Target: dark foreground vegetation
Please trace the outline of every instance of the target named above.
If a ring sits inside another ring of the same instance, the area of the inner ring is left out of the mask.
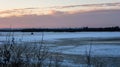
[[[65,54],[67,55],[57,52],[49,52],[49,47],[44,44],[43,41],[41,41],[38,43],[31,44],[29,43],[17,43],[13,41],[15,40],[8,41],[2,45],[0,45],[0,67],[120,67],[120,57],[93,57],[91,53],[91,50],[92,48],[89,49],[89,51],[87,51],[85,55],[73,55]],[[70,62],[72,59],[72,62],[70,65],[65,62],[66,60]],[[72,64],[73,62],[73,65],[77,65],[79,66],[72,66]]]
[[[14,36],[10,35],[7,37],[6,36],[6,41],[1,44],[0,45],[0,67],[61,67],[61,64],[63,60],[63,56],[60,53],[56,52],[49,52],[49,47],[44,44],[43,35],[42,33],[42,37],[40,41],[36,43],[30,44],[32,43],[26,42],[21,42],[23,41],[16,42],[14,38]]]
[[[87,27],[79,28],[30,28],[16,29],[0,29],[0,32],[114,32],[119,31],[120,33],[120,27],[116,26],[117,27],[112,27],[98,28],[91,28]]]
[[[120,67],[120,57],[96,57],[92,56],[91,49],[92,51],[92,44],[90,44],[90,46],[88,50],[88,51],[84,52],[87,54],[83,55],[72,55],[66,54],[66,55],[61,53],[61,52],[52,51],[48,50],[50,49],[50,46],[48,46],[43,42],[45,42],[44,39],[44,33],[42,33],[42,35],[40,36],[42,36],[40,41],[38,42],[31,43],[27,42],[23,42],[22,40],[18,41],[16,41],[14,37],[14,33],[10,33],[9,36],[6,36],[6,41],[1,44],[0,45],[0,67]],[[71,62],[72,59],[72,63],[70,64],[68,63],[67,65],[66,61]],[[75,65],[79,65],[77,66],[72,66],[72,64]]]

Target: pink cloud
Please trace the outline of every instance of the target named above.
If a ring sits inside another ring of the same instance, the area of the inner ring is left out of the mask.
[[[18,16],[16,17],[27,15],[56,15],[61,14],[59,15],[63,14],[61,15],[66,14],[68,14],[81,13],[93,11],[104,10],[113,10],[120,9],[120,7],[119,9],[120,3],[102,3],[100,4],[89,4],[79,5],[75,5],[61,6],[57,6],[42,8],[35,7],[29,8],[22,8],[16,9],[6,10],[0,11],[0,17],[5,17]],[[73,8],[71,10],[68,8]],[[76,7],[78,8],[75,8]]]
[[[3,28],[9,28],[11,24],[13,26],[11,27],[18,28],[31,28],[35,27],[42,28],[51,28],[55,27],[53,28],[64,27],[82,27],[86,26],[93,27],[98,27],[113,26],[120,26],[120,18],[119,20],[120,14],[120,10],[102,10],[98,11],[94,11],[83,13],[79,13],[79,12],[72,14],[68,14],[66,13],[64,14],[60,12],[57,13],[56,11],[55,15],[26,15],[18,17],[12,16],[14,17],[0,18],[0,27]]]

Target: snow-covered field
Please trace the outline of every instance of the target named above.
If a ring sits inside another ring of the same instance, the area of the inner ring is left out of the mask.
[[[44,32],[44,39],[46,41],[54,42],[55,41],[59,41],[59,39],[81,39],[90,38],[92,39],[97,38],[98,40],[102,38],[103,39],[112,39],[114,40],[107,41],[107,40],[105,41],[101,41],[99,45],[96,42],[96,44],[93,42],[91,53],[94,56],[120,56],[120,39],[119,41],[120,37],[120,32],[73,32],[75,33],[61,32],[62,33],[58,32]],[[0,32],[0,44],[1,44],[7,40],[9,38],[15,37],[14,38],[16,42],[34,42],[41,41],[42,35],[43,33],[39,32],[34,32],[34,33],[32,36],[30,32],[25,33],[27,32],[22,33],[24,32],[16,32],[12,33],[6,32]],[[76,47],[76,45],[70,45],[72,44],[67,45],[63,44],[65,45],[61,45],[57,46],[57,45],[52,43],[51,45],[50,42],[48,45],[56,46],[54,47],[53,47],[49,50],[54,51],[60,52],[66,54],[84,55],[87,50],[89,50],[90,46],[89,44],[91,43],[86,43],[82,45],[78,45],[80,44],[78,42]],[[9,35],[13,35],[14,36],[9,36]],[[117,38],[116,42],[114,39],[116,39]],[[107,44],[104,43],[108,42],[107,43]],[[75,42],[74,44],[76,44]]]
[[[65,32],[55,32],[57,33],[53,32],[44,32],[44,40],[54,40],[62,38],[84,38],[89,37],[104,38],[113,38],[113,37],[115,38],[118,37],[116,38],[120,37],[120,32],[75,32],[71,33]],[[14,36],[16,40],[29,41],[41,40],[41,37],[42,33],[40,32],[35,32],[34,35],[30,35],[32,34],[29,32],[28,33],[24,32],[25,33],[19,32],[15,33],[14,31],[14,33],[4,32],[0,32],[0,41],[2,41],[6,40],[6,37],[10,35],[8,34],[14,35]]]
[[[120,49],[120,45],[106,45],[100,44],[102,45],[92,45],[91,56],[98,56],[111,57],[119,57],[120,55],[120,51],[119,53]],[[67,54],[80,55],[86,55],[86,51],[89,51],[90,45],[84,45],[80,46],[61,46],[53,48],[57,50],[54,51],[58,51],[62,53]]]
[[[87,66],[86,57],[87,59],[90,51],[90,55],[89,57],[93,59],[89,61],[92,61],[93,63],[93,65],[97,64],[98,65],[102,63],[100,62],[104,63],[103,67],[120,67],[119,62],[120,56],[120,32],[43,32],[33,32],[33,34],[30,32],[0,32],[0,46],[4,45],[6,43],[13,44],[13,40],[14,41],[14,45],[18,44],[18,47],[17,45],[14,51],[17,53],[17,50],[23,49],[26,50],[26,53],[23,52],[25,55],[30,52],[30,54],[34,53],[35,51],[35,55],[37,55],[36,51],[37,52],[40,48],[39,47],[40,44],[47,46],[49,48],[48,53],[51,53],[55,58],[54,54],[60,53],[60,56],[57,56],[61,58],[62,56],[62,61],[64,61],[60,64],[63,65],[65,67],[85,67]],[[34,57],[30,57],[29,61],[33,63],[37,62],[36,57],[34,60]],[[37,46],[34,48],[36,48],[34,52],[31,53],[31,52],[34,47],[31,46]],[[49,62],[49,57],[48,57],[45,62]],[[26,47],[25,46],[26,44],[28,48],[33,48],[27,50]],[[96,66],[91,66],[91,67],[95,67]],[[21,43],[23,44],[19,45]],[[110,65],[113,64],[113,66]],[[22,47],[20,46],[23,45]],[[3,48],[2,46],[1,48]],[[23,56],[22,58],[24,58]],[[119,66],[117,66],[118,64]],[[109,65],[111,66],[108,66]]]

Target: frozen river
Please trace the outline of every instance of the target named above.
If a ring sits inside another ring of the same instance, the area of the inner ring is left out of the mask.
[[[120,32],[75,32],[71,33],[67,32],[55,32],[57,33],[53,32],[44,32],[44,40],[54,40],[64,38],[92,38],[90,37],[95,38],[117,38],[115,37],[119,38],[120,36]],[[42,34],[41,32],[34,32],[34,33],[32,36],[30,32],[29,33],[25,33],[24,31],[24,33],[20,32],[13,33],[5,32],[0,32],[0,41],[5,41],[7,37],[8,38],[14,37],[17,42],[17,40],[20,41],[18,40],[27,41],[37,41],[41,40],[42,36],[41,38]],[[9,35],[10,33],[10,37]]]
[[[107,40],[101,42],[101,40],[99,46],[97,42],[95,45],[95,42],[93,46],[92,44],[92,52],[91,50],[92,55],[107,56],[120,56],[120,32],[72,32],[74,33],[66,32],[43,32],[45,33],[37,32],[33,32],[33,35],[31,35],[31,32],[26,32],[28,33],[24,32],[25,33],[21,32],[16,32],[12,33],[6,32],[0,32],[0,39],[1,45],[3,41],[4,42],[8,39],[12,39],[14,36],[15,41],[18,42],[30,42],[41,41],[42,37],[42,33],[44,38],[42,38],[46,41],[57,41],[55,40],[59,41],[59,39],[84,39],[82,38],[86,39],[88,38],[95,39],[93,38],[102,39],[108,39],[108,40],[111,39],[109,42],[109,43],[105,44]],[[83,45],[79,45],[79,43],[76,44],[78,44],[77,46],[73,45],[70,44],[66,46],[66,45],[67,44],[63,45],[56,46],[56,44],[53,44],[51,45],[56,47],[53,47],[51,51],[55,51],[60,52],[66,54],[84,55],[87,49],[88,51],[89,49],[89,43],[87,43]],[[109,44],[110,42],[112,44]]]

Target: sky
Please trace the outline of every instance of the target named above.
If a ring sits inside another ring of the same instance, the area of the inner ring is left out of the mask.
[[[120,26],[120,0],[0,0],[0,28],[10,28],[12,25],[12,28],[57,28],[74,27],[105,27],[116,26]]]

